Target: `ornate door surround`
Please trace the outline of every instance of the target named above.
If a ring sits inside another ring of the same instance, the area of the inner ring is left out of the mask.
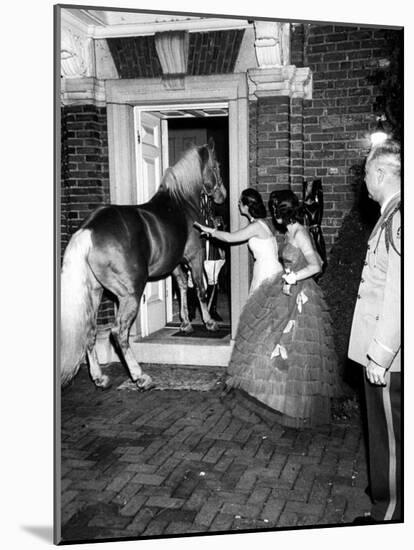
[[[136,204],[136,175],[134,123],[133,109],[137,106],[144,107],[151,104],[155,111],[157,105],[179,104],[226,103],[228,107],[229,133],[229,153],[230,227],[232,231],[238,229],[242,223],[238,210],[237,199],[243,189],[249,186],[249,141],[248,137],[249,123],[248,90],[246,74],[239,74],[199,77],[186,77],[184,89],[166,89],[162,81],[157,79],[106,80],[105,86],[108,122],[108,138],[111,202],[121,204]],[[248,294],[248,252],[245,246],[234,246],[231,253],[231,271],[234,275],[231,286],[231,301],[232,335],[234,337],[239,316]]]

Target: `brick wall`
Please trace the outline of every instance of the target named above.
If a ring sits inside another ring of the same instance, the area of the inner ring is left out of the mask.
[[[191,76],[214,74],[232,73],[237,59],[244,33],[244,30],[233,29],[233,30],[201,32],[189,33],[189,40],[188,67],[187,72]],[[108,38],[107,42],[120,78],[155,78],[162,75],[162,70],[156,52],[154,35],[128,38]]]
[[[258,133],[257,122],[257,102],[253,101],[250,101],[249,106],[249,173],[249,182],[250,186],[257,186],[257,137]]]
[[[300,197],[302,192],[304,169],[304,101],[300,98],[293,98],[290,102],[289,122],[290,136],[290,182],[292,190]]]
[[[188,74],[194,76],[198,75],[219,74],[229,73],[233,72],[245,30],[236,30],[215,31],[200,33],[190,33],[188,64]]]
[[[109,176],[106,108],[101,108],[90,105],[83,105],[79,106],[65,106],[62,110],[62,192],[62,252],[66,245],[69,237],[76,231],[81,223],[93,209],[100,205],[109,203]]]
[[[309,27],[307,25],[299,24],[295,24],[291,26],[291,64],[300,67],[304,66],[304,44],[305,36]]]
[[[374,107],[378,90],[370,83],[369,78],[378,67],[380,60],[389,58],[387,35],[398,31],[380,29],[351,27],[332,25],[305,25],[303,33],[303,43],[302,55],[304,66],[309,66],[313,73],[313,101],[304,101],[303,109],[304,121],[304,176],[306,180],[321,178],[323,186],[325,203],[324,222],[324,232],[328,246],[333,244],[344,217],[355,203],[353,168],[361,165],[370,147],[369,134],[376,126]],[[299,58],[298,52],[292,52],[293,57]]]
[[[344,217],[353,206],[355,199],[355,168],[362,165],[370,146],[369,134],[375,127],[376,121],[374,108],[379,90],[370,82],[370,78],[384,60],[390,58],[389,35],[400,31],[380,29],[308,24],[294,26],[291,37],[291,57],[293,65],[310,67],[313,74],[313,100],[278,98],[260,99],[250,104],[250,179],[266,200],[272,189],[291,187],[301,197],[303,180],[321,179],[324,192],[325,205],[323,229],[328,249],[333,245]]]
[[[109,174],[108,153],[106,108],[95,107],[94,105],[70,105],[62,108],[61,115],[62,148],[61,153],[61,245],[62,256],[71,235],[77,230],[82,222],[96,206],[110,203],[109,192]],[[99,324],[105,324],[110,321],[113,310],[112,302],[105,297],[102,302],[99,314]]]
[[[268,97],[258,99],[256,106],[251,108],[250,115],[254,117],[250,125],[256,131],[250,137],[251,158],[250,156],[251,167],[256,172],[254,180],[257,189],[261,194],[266,204],[270,193],[276,187],[283,188],[289,186],[290,148],[290,103],[288,97]]]

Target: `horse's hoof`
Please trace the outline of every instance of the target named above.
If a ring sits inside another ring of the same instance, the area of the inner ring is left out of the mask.
[[[182,323],[180,327],[180,332],[188,334],[190,334],[195,331],[191,323]]]
[[[154,388],[155,386],[150,376],[149,375],[144,373],[141,377],[136,380],[135,382],[137,386],[140,391],[149,391],[149,390]]]
[[[108,389],[111,385],[111,383],[109,377],[106,375],[102,375],[101,377],[94,380],[94,382],[97,388],[106,389]]]
[[[219,326],[217,322],[212,319],[211,320],[206,322],[206,326],[207,330],[212,331],[217,331],[219,328]]]

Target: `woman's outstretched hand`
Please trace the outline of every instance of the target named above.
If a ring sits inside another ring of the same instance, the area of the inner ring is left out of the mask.
[[[212,227],[205,226],[197,222],[194,222],[193,224],[195,228],[196,228],[201,231],[201,233],[206,235],[210,235],[214,232],[215,228],[210,228]]]

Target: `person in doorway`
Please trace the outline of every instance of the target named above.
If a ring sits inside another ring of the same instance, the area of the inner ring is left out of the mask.
[[[220,322],[223,320],[217,309],[218,295],[218,278],[221,270],[225,263],[225,253],[223,249],[218,246],[218,241],[214,242],[206,241],[205,246],[205,255],[204,268],[207,279],[207,300],[210,314],[213,320]],[[203,215],[204,223],[212,229],[221,229],[224,225],[223,218],[215,213],[216,206],[212,198],[202,193],[201,202],[201,210]],[[187,293],[187,300],[190,320],[194,319],[196,315],[196,310],[199,305],[197,294],[189,273],[189,283]]]
[[[381,206],[381,215],[368,240],[367,250],[354,312],[349,345],[348,356],[365,370],[364,387],[367,421],[370,487],[372,509],[369,515],[356,518],[353,523],[363,524],[402,519],[401,454],[401,330],[400,322],[401,306],[401,216],[400,209],[401,174],[400,144],[390,140],[371,149],[366,161],[365,180],[369,196]]]

